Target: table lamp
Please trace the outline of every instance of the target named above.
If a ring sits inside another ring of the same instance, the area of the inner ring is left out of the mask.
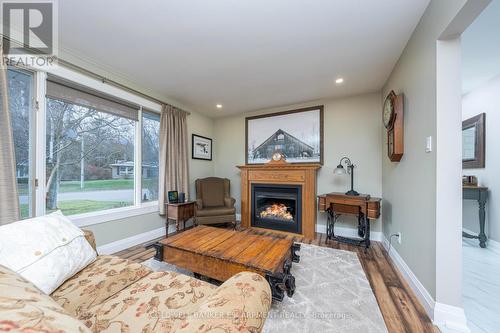
[[[355,165],[353,164],[352,163],[350,159],[346,157],[342,157],[340,161],[338,166],[335,168],[334,173],[336,175],[341,175],[350,174],[351,176],[351,188],[348,192],[344,193],[347,195],[354,196],[359,196],[359,193],[353,189],[354,169]],[[344,163],[346,165],[346,169],[342,164]]]

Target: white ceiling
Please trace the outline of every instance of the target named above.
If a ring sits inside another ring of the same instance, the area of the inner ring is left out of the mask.
[[[480,15],[468,29],[462,34],[462,73],[463,79],[462,86],[464,94],[468,92],[496,76],[500,75],[500,1],[493,1]]]
[[[65,0],[59,2],[59,34],[61,54],[70,54],[90,63],[96,64],[160,96],[174,100],[192,109],[213,116],[223,115],[326,98],[346,96],[376,91],[381,89],[430,0],[179,0],[175,1],[155,0]],[[338,76],[345,79],[343,86],[336,86],[334,81]],[[224,104],[221,110],[215,108],[216,103]]]

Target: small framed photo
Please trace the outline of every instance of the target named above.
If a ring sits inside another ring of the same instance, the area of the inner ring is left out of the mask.
[[[178,195],[178,191],[168,191],[168,202],[171,203],[178,203],[179,200]]]
[[[212,159],[212,139],[198,135],[194,134],[192,134],[192,159],[195,159],[211,161]]]

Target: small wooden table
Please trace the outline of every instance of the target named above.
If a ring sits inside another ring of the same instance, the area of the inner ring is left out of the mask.
[[[162,260],[166,262],[191,271],[198,275],[202,275],[220,281],[224,281],[236,274],[243,271],[250,271],[262,275],[269,282],[274,300],[282,301],[285,291],[288,297],[292,297],[295,289],[295,279],[290,270],[293,262],[299,262],[299,256],[294,252],[301,248],[299,244],[295,244],[291,238],[277,234],[265,233],[247,229],[240,231],[204,226],[198,226],[159,242],[163,247],[163,253]]]
[[[381,199],[362,194],[358,196],[353,196],[334,192],[318,196],[318,210],[328,212],[327,229],[327,239],[333,239],[337,241],[357,245],[364,245],[366,250],[370,245],[370,219],[377,219],[380,215],[380,205]],[[362,238],[358,239],[345,237],[335,235],[334,230],[335,223],[340,215],[353,215],[358,217],[358,235]]]
[[[463,200],[477,200],[479,205],[479,223],[480,231],[477,236],[467,233],[463,231],[462,236],[466,238],[478,239],[481,248],[486,248],[487,237],[485,233],[485,217],[486,213],[485,208],[487,202],[488,196],[488,189],[487,187],[468,185],[463,185]]]
[[[180,228],[180,222],[182,222],[183,230],[185,229],[185,222],[190,219],[195,217],[195,201],[187,201],[189,202],[177,203],[165,203],[166,219],[166,237],[168,237],[168,232],[169,220],[174,220],[176,223],[176,232],[179,232]]]

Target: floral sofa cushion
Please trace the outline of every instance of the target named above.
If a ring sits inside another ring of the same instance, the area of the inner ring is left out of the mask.
[[[85,312],[80,313],[78,317],[94,332],[171,332],[177,326],[185,320],[186,316],[196,310],[207,297],[213,294],[217,288],[209,283],[181,274],[173,272],[156,272],[150,274],[129,287],[116,294],[101,304],[90,308]]]
[[[66,310],[75,316],[93,306],[98,305],[110,297],[141,279],[151,273],[152,270],[143,265],[113,256],[98,256],[95,262],[92,263],[68,280],[52,293],[51,297]]]
[[[269,310],[272,301],[270,288],[268,282],[261,276],[257,274],[248,272],[243,272],[235,275],[225,282],[196,309],[196,312],[189,314],[181,324],[177,327],[176,332],[180,333],[207,332],[223,332],[227,333],[236,332],[261,332]]]
[[[0,265],[0,332],[36,332],[79,333],[90,332],[81,322],[74,318],[48,296],[40,291],[32,284],[14,272]]]

